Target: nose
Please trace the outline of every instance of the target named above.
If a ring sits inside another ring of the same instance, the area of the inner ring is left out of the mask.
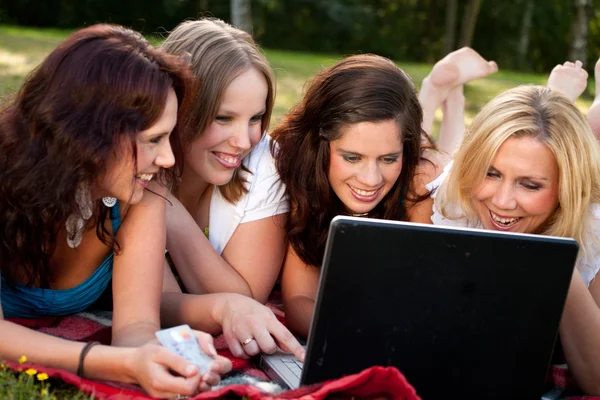
[[[381,183],[383,179],[382,175],[377,162],[369,162],[364,165],[357,176],[357,181],[362,184],[366,186],[365,188],[373,188],[378,187]]]
[[[500,209],[507,210],[511,210],[516,208],[517,203],[514,194],[514,186],[509,182],[504,182],[497,186],[495,193],[492,198],[492,204],[493,204]]]
[[[172,167],[175,163],[175,158],[172,150],[171,145],[169,140],[164,140],[164,145],[160,149],[155,159],[155,164],[160,167],[164,168],[168,168]]]
[[[230,144],[234,147],[245,151],[252,147],[251,139],[252,127],[248,125],[239,124],[241,125],[235,127],[230,140]]]

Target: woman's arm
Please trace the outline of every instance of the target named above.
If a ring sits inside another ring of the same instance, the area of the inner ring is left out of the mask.
[[[436,179],[440,174],[442,170],[440,166],[441,160],[433,153],[427,151],[425,155],[426,160],[422,160],[416,170],[413,180],[413,185],[417,195],[422,196],[429,192],[426,185]],[[433,198],[429,197],[421,202],[413,202],[407,201],[407,214],[409,222],[432,224],[431,217],[433,214]]]
[[[223,258],[238,272],[248,285],[254,299],[262,303],[266,303],[281,269],[286,249],[285,228],[288,214],[284,213],[254,221],[240,224],[222,253]]]
[[[233,292],[252,297],[252,292],[248,284],[239,273],[218,254],[194,219],[176,197],[170,194],[168,198],[172,204],[167,206],[167,246],[169,253],[188,292],[195,294],[203,294],[217,292]]]
[[[118,346],[139,346],[155,339],[155,332],[160,329],[160,305],[166,237],[166,219],[165,199],[147,191],[140,202],[131,206],[123,216],[121,226],[116,236],[121,250],[114,255],[113,278],[113,307],[112,344]],[[152,189],[159,194],[166,195],[168,190],[155,184]]]
[[[588,289],[578,270],[575,268],[564,309],[559,331],[564,353],[571,373],[583,390],[590,395],[600,395],[600,283],[592,281]]]
[[[217,334],[222,331],[232,354],[237,357],[246,358],[260,352],[271,353],[277,350],[277,346],[290,352],[300,359],[304,360],[304,350],[291,333],[277,319],[272,311],[267,307],[248,297],[233,293],[223,293],[199,295],[168,292],[163,294],[161,306],[162,323],[166,326],[178,325],[185,323],[194,328]],[[252,339],[248,344],[242,345],[248,339]]]
[[[182,357],[170,352],[166,348],[153,344],[148,344],[141,347],[133,347],[125,348],[100,345],[94,346],[84,358],[84,376],[89,379],[106,380],[140,384],[148,393],[155,397],[171,398],[178,394],[194,395],[199,389],[207,390],[208,386],[218,383],[219,378],[218,374],[226,372],[231,368],[231,363],[217,356],[214,372],[200,375],[197,368]],[[4,359],[16,362],[24,354],[27,358],[27,362],[63,369],[73,372],[77,371],[80,355],[85,343],[67,340],[41,333],[5,320],[0,320],[0,353]],[[212,346],[212,338],[208,335],[198,337],[203,349],[208,352]],[[168,370],[175,371],[182,376],[173,376]]]
[[[243,294],[262,303],[266,302],[279,273],[285,250],[285,228],[287,213],[272,216],[240,224],[227,244],[221,256],[217,253],[193,218],[176,198],[170,196],[173,206],[167,207],[167,249],[187,290],[195,294],[230,292]]]
[[[291,331],[306,338],[308,335],[314,311],[315,303],[318,291],[318,286],[320,275],[320,269],[316,267],[305,264],[290,245],[285,258],[281,279],[282,295],[284,308],[286,316],[286,322]]]

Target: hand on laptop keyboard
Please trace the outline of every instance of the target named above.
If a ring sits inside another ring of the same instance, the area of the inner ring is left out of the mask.
[[[291,353],[301,361],[304,361],[305,350],[287,328],[279,322],[271,310],[267,307],[252,299],[242,295],[229,294],[221,312],[221,324],[224,336],[233,355],[242,358],[256,355],[262,352],[270,354],[274,353],[278,346],[284,351]]]

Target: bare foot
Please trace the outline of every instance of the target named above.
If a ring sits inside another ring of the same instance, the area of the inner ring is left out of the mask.
[[[582,68],[582,62],[578,60],[575,63],[567,61],[562,65],[557,65],[552,71],[548,79],[547,86],[552,89],[562,94],[573,102],[581,95],[587,86],[588,73]]]
[[[498,71],[498,65],[493,61],[487,61],[478,53],[474,50],[468,47],[464,47],[460,49],[450,53],[437,63],[434,66],[430,75],[431,83],[436,86],[453,88],[457,86],[465,84],[472,80],[485,77]]]
[[[487,61],[471,48],[464,47],[449,54],[435,64],[430,74],[423,80],[419,94],[419,98],[424,112],[423,129],[430,134],[432,127],[436,109],[444,102],[453,88],[463,85],[469,81],[487,76],[498,71],[498,67],[494,61]]]

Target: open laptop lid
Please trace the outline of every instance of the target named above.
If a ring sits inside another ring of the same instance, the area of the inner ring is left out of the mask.
[[[372,365],[397,366],[424,399],[459,396],[463,398],[540,398],[578,250],[578,243],[572,239],[506,233],[337,216],[332,222],[326,247],[315,309],[301,383],[309,384],[358,372]]]

